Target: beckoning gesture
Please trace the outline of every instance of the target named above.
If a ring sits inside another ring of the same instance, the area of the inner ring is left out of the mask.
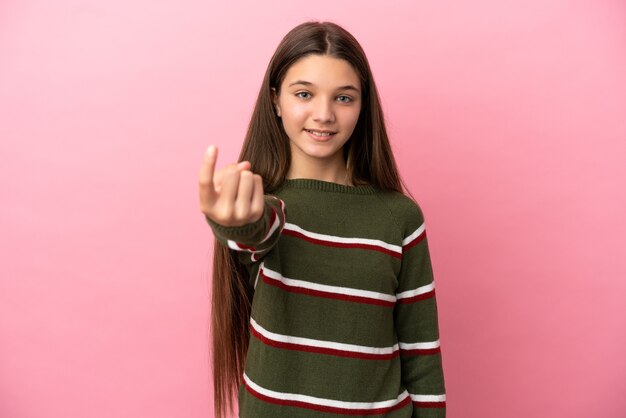
[[[215,222],[224,226],[242,226],[260,220],[264,210],[264,190],[261,176],[250,171],[250,161],[243,161],[239,163],[231,163],[215,172],[218,151],[216,146],[210,144],[205,153],[199,175],[199,187],[200,207],[202,212]]]

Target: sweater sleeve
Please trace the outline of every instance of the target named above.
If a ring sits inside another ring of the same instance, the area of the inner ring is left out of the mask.
[[[286,216],[286,208],[283,200],[273,195],[267,194],[264,197],[264,212],[260,219],[254,222],[239,226],[225,226],[217,223],[205,215],[205,219],[210,226],[217,241],[221,244],[237,252],[237,257],[241,263],[245,265],[249,272],[253,272],[253,266],[257,266],[266,254],[275,246],[279,239],[285,224]]]
[[[414,407],[412,418],[445,418],[446,412],[445,386],[439,336],[438,319],[434,280],[429,251],[423,214],[419,206],[416,204],[411,206],[410,213],[407,217],[402,246],[402,260],[396,293],[396,304],[394,308],[394,319],[400,351],[402,383],[409,393]]]

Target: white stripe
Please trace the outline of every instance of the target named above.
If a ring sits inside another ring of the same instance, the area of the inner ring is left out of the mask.
[[[411,298],[410,297],[426,293],[432,291],[434,288],[434,281],[427,285],[421,286],[415,289],[406,291],[396,294],[397,299]]]
[[[403,240],[402,245],[404,246],[408,244],[414,240],[422,234],[425,229],[425,223],[421,223],[423,224],[419,227],[411,234],[404,239]]]
[[[407,343],[399,342],[399,346],[400,348],[405,350],[418,349],[429,349],[436,348],[440,346],[440,340],[436,340],[436,341],[429,342],[425,342]]]
[[[264,267],[263,270],[264,274],[269,277],[281,281],[287,285],[297,287],[329,292],[337,294],[341,294],[366,297],[376,299],[394,302],[396,301],[396,297],[388,294],[377,292],[346,287],[327,285],[317,283],[308,281],[286,278],[279,273]]]
[[[244,371],[243,375],[244,379],[251,388],[263,395],[277,399],[299,401],[320,405],[342,408],[363,409],[369,409],[390,407],[396,405],[406,398],[410,394],[405,390],[395,399],[376,402],[348,402],[331,399],[317,397],[295,393],[280,392],[267,389],[262,387],[250,380],[250,379]]]
[[[257,254],[261,253],[266,250],[268,248],[264,248],[259,250],[252,250],[248,248],[243,248],[238,245],[237,242],[229,239],[228,242],[228,246],[234,250],[239,251],[245,251],[250,253],[250,259],[253,261],[258,261],[258,259]],[[276,229],[273,225],[272,227],[272,232]],[[262,240],[265,241],[266,237]],[[273,224],[276,225],[276,222]]]
[[[253,250],[245,248],[240,247],[237,243],[236,241],[231,240],[227,240],[228,247],[234,250],[238,251],[251,253],[250,257],[252,262],[254,262],[258,260],[257,256],[255,255],[264,251],[263,249],[259,250]]]
[[[273,223],[270,229],[267,233],[266,235],[261,242],[262,243],[264,242],[271,237],[274,231],[279,228],[281,224],[281,220],[279,214],[278,216],[277,212]],[[271,210],[275,213],[274,209]]]
[[[400,254],[402,253],[402,247],[400,246],[387,243],[381,240],[374,239],[341,237],[308,231],[292,223],[286,223],[284,228],[288,230],[296,231],[308,237],[332,242],[345,243],[356,243],[372,245],[382,247]]]
[[[410,394],[410,396],[413,401],[422,402],[443,402],[447,399],[445,394],[437,395],[426,395]]]
[[[252,318],[249,319],[252,325],[257,331],[268,339],[287,343],[300,344],[310,346],[329,348],[348,351],[375,354],[391,354],[400,347],[396,344],[390,347],[373,347],[335,342],[331,341],[299,337],[275,333],[267,330],[261,326]]]
[[[260,272],[263,267],[264,262],[265,261],[261,262],[259,269],[257,271],[256,278],[255,276],[254,289],[256,290],[257,285]]]
[[[234,250],[239,251],[251,253],[252,261],[256,261],[255,256],[255,255],[264,251],[266,249],[253,250],[239,246],[237,242],[233,240],[227,240],[228,247]]]
[[[279,214],[275,212],[273,208],[271,209],[276,213],[276,217],[272,226],[269,231],[265,237],[261,242],[262,243],[266,241],[272,235],[275,230],[281,226],[281,216],[279,216]],[[274,196],[272,196],[273,198],[279,202],[280,209],[282,214],[282,219],[286,218],[285,217],[284,212],[284,208],[285,204],[284,201]]]

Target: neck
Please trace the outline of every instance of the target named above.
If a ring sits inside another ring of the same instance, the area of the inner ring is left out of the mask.
[[[353,186],[352,182],[348,178],[348,172],[345,166],[342,165],[335,170],[330,169],[322,171],[321,170],[305,169],[294,169],[293,164],[286,176],[287,179],[304,178],[315,179],[349,186]]]

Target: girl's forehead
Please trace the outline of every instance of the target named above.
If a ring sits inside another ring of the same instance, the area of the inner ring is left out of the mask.
[[[334,88],[348,86],[359,87],[359,77],[352,65],[346,60],[325,55],[311,55],[302,58],[291,65],[288,70],[283,81],[283,86],[288,88],[294,86],[299,86],[327,88]]]

